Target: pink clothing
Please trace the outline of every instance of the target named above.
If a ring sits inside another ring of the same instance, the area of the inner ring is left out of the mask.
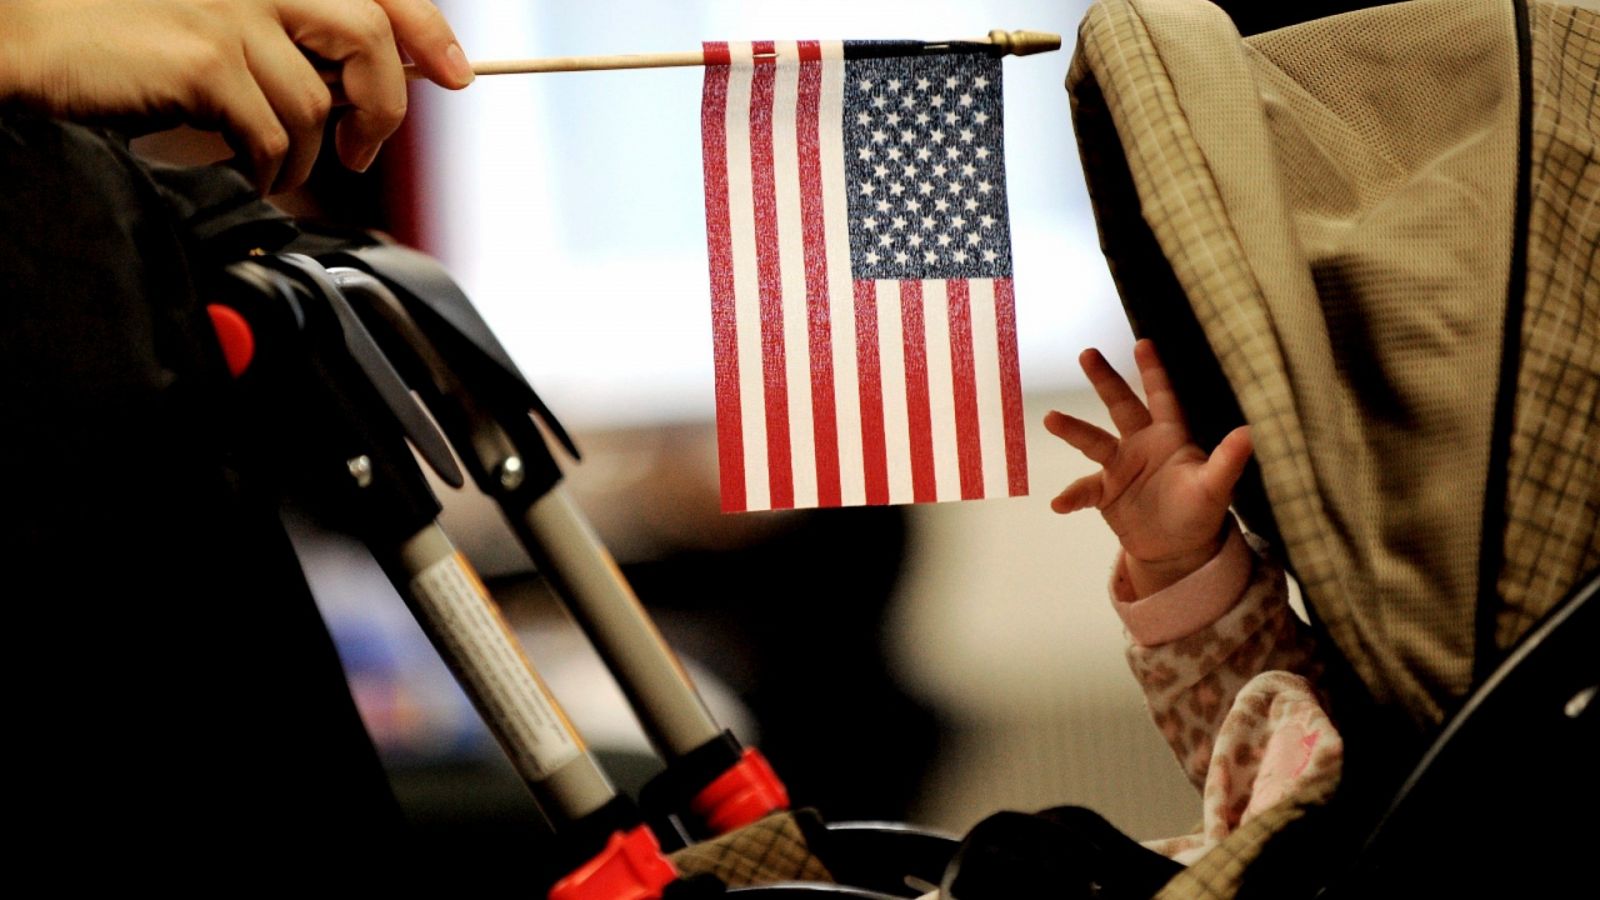
[[[1119,553],[1111,587],[1114,606],[1134,643],[1147,647],[1162,645],[1194,633],[1220,618],[1239,601],[1251,574],[1250,552],[1238,527],[1230,526],[1228,535],[1221,550],[1210,561],[1178,583],[1141,599],[1134,599],[1134,589],[1127,573],[1125,555]]]
[[[1339,778],[1343,744],[1314,687],[1322,671],[1312,640],[1289,606],[1285,573],[1253,551],[1235,525],[1217,556],[1183,580],[1146,597],[1135,598],[1120,555],[1111,582],[1112,602],[1132,639],[1126,655],[1145,692],[1152,716],[1191,780],[1202,790],[1204,819],[1199,833],[1151,843],[1157,850],[1184,862],[1192,861],[1243,823],[1308,781]]]

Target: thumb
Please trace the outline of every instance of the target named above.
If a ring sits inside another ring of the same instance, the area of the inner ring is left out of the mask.
[[[1251,457],[1253,448],[1249,425],[1237,427],[1223,438],[1200,469],[1201,484],[1207,492],[1218,498],[1229,498]]]

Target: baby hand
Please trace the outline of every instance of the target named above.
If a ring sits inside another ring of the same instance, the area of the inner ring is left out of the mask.
[[[1100,472],[1076,480],[1052,501],[1052,510],[1062,514],[1095,506],[1122,543],[1128,575],[1139,598],[1171,585],[1199,568],[1219,552],[1226,536],[1223,528],[1234,487],[1249,460],[1252,445],[1247,425],[1231,431],[1209,456],[1193,442],[1167,375],[1149,339],[1135,345],[1135,356],[1149,402],[1148,408],[1096,349],[1085,350],[1079,362],[1106,407],[1120,438],[1088,422],[1054,411],[1045,418],[1046,428],[1103,467]]]

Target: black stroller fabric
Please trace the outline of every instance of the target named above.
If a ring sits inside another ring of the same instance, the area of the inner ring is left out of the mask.
[[[31,116],[0,114],[0,413],[5,443],[8,675],[13,686],[10,806],[26,825],[13,840],[13,859],[60,873],[61,847],[70,844],[95,862],[71,874],[75,880],[192,882],[222,867],[282,873],[341,867],[325,847],[378,847],[387,861],[399,857],[404,821],[349,693],[339,662],[270,500],[240,478],[226,436],[225,371],[195,281],[200,251],[167,193],[120,141],[91,130]],[[351,854],[345,864],[364,868],[370,861]]]
[[[1030,815],[1002,811],[982,821],[969,832],[949,868],[941,888],[940,900],[1008,900],[1020,897],[1053,897],[1062,900],[1143,900],[1154,895],[1182,866],[1132,841],[1099,815],[1084,808],[1067,806]]]

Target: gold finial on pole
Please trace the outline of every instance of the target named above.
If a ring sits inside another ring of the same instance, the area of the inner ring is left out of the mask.
[[[1003,54],[1022,56],[1058,50],[1061,46],[1061,37],[1057,34],[1026,30],[1018,30],[1007,32],[996,28],[988,33],[988,42],[1000,48]]]

